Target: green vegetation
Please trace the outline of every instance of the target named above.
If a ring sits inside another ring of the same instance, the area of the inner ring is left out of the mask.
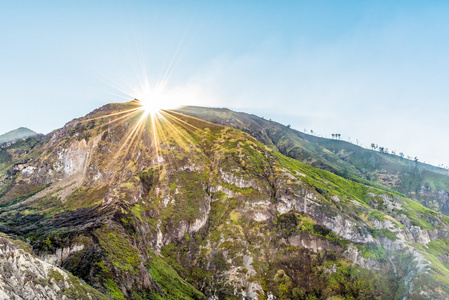
[[[204,295],[198,291],[190,284],[185,282],[163,259],[159,257],[154,253],[150,252],[151,257],[147,264],[147,268],[149,268],[151,276],[162,290],[164,295],[153,294],[155,299],[207,299]]]
[[[427,246],[428,250],[429,253],[436,256],[448,256],[449,254],[449,239],[437,239],[439,240],[429,242],[426,246]]]
[[[4,203],[0,203],[0,208],[3,208],[11,206],[19,203],[24,201],[33,196],[39,192],[51,185],[49,184],[39,187],[32,186],[28,187],[31,192],[26,194],[26,195],[18,197],[8,202]],[[18,194],[23,193],[23,191],[17,192]],[[13,197],[15,196],[11,196],[9,197]]]
[[[96,206],[101,204],[108,190],[109,186],[106,185],[102,187],[96,188],[92,188],[82,187],[74,191],[66,200],[64,204],[64,207],[69,210],[75,210],[81,208],[86,208]]]
[[[374,258],[379,261],[384,262],[387,260],[387,251],[383,248],[375,244],[371,244],[363,245],[365,244],[361,244],[357,245],[358,250],[360,251],[363,257],[368,258]]]
[[[391,240],[391,241],[395,241],[397,238],[395,233],[387,229],[374,229],[372,234],[374,238],[383,237],[385,237]]]
[[[333,242],[334,243],[338,243],[343,246],[347,245],[347,241],[345,241],[326,227],[318,224],[311,216],[303,214],[297,213],[289,213],[278,216],[274,223],[288,234],[296,232],[306,232],[316,236],[322,237]]]
[[[382,212],[375,210],[373,211],[369,214],[370,219],[371,218],[374,218],[380,221],[383,221],[385,218],[385,214],[382,213]]]
[[[121,299],[126,299],[124,294],[123,293],[118,287],[112,278],[108,278],[104,283],[104,287],[105,286],[107,290],[107,294],[109,295],[114,299],[123,300]]]
[[[138,271],[137,267],[140,265],[141,261],[138,250],[130,244],[129,238],[125,235],[120,233],[117,227],[110,228],[105,226],[95,231],[95,234],[98,238],[101,246],[108,255],[112,262],[115,267],[127,272],[137,274]]]
[[[11,154],[5,149],[1,150],[0,151],[0,167],[2,164],[6,164],[12,162],[13,158]]]

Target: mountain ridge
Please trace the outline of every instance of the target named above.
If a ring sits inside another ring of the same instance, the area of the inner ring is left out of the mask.
[[[228,109],[193,107],[184,107],[176,110],[183,113],[208,120],[218,124],[230,126],[248,133],[266,145],[288,156],[302,161],[313,166],[323,169],[352,180],[373,185],[379,184],[398,192],[419,202],[430,208],[449,214],[449,170],[412,160],[392,154],[366,149],[345,141],[323,138],[303,133],[276,122],[263,119],[257,116],[233,111]]]
[[[117,299],[131,298],[136,299],[317,299],[335,297],[374,299],[378,297],[392,299],[423,298],[443,299],[449,295],[449,283],[444,278],[449,275],[447,255],[449,231],[449,218],[388,190],[352,181],[286,156],[264,145],[251,135],[231,127],[215,124],[175,112],[164,111],[159,119],[144,119],[135,102],[121,104],[108,104],[83,117],[74,120],[40,140],[28,140],[0,151],[8,153],[13,159],[0,164],[0,231],[30,243],[34,252],[41,259],[69,271],[104,295]]]

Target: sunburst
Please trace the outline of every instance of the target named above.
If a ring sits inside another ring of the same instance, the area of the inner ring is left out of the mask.
[[[121,170],[125,161],[136,161],[142,146],[146,148],[152,156],[152,166],[156,166],[160,168],[165,160],[163,156],[162,146],[166,144],[176,144],[186,151],[191,151],[191,147],[196,144],[191,135],[196,132],[203,135],[208,133],[185,120],[192,117],[184,115],[171,109],[175,107],[175,103],[180,103],[183,93],[182,89],[174,89],[168,90],[163,88],[163,85],[158,84],[152,85],[145,79],[141,84],[134,88],[127,91],[120,89],[116,89],[129,96],[129,100],[135,100],[123,105],[128,108],[116,111],[100,116],[96,115],[81,122],[87,122],[104,119],[109,121],[107,123],[103,122],[96,123],[98,127],[106,131],[111,131],[121,125],[125,125],[127,132],[123,134],[121,140],[112,147],[113,151],[111,158],[108,163],[107,168],[113,171],[109,179],[109,185],[120,182]],[[147,168],[151,165],[146,166],[142,165],[138,168]]]

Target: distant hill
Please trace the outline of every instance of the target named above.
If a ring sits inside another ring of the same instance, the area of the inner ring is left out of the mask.
[[[24,127],[19,128],[11,131],[4,134],[0,135],[0,144],[10,142],[15,140],[22,139],[38,135],[39,134],[29,129]]]

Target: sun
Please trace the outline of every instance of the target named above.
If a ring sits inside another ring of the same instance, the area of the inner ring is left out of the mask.
[[[139,88],[133,91],[134,97],[139,101],[141,105],[141,109],[142,109],[145,115],[154,116],[158,114],[160,110],[167,106],[171,100],[167,96],[163,89],[152,86],[145,81]]]
[[[111,84],[110,85],[126,95],[124,98],[130,102],[130,98],[138,101],[139,106],[136,110],[143,112],[143,116],[160,116],[162,110],[175,110],[189,103],[189,105],[201,105],[207,101],[208,105],[211,101],[210,97],[206,97],[203,90],[196,85],[191,84],[177,85],[168,85],[163,82],[159,82],[150,83],[149,79],[144,78],[142,81],[134,85],[130,85],[126,88],[118,88]]]
[[[141,108],[144,112],[145,115],[148,115],[153,116],[157,115],[162,108],[161,103],[158,103],[157,99],[136,99],[139,100],[142,106]]]

